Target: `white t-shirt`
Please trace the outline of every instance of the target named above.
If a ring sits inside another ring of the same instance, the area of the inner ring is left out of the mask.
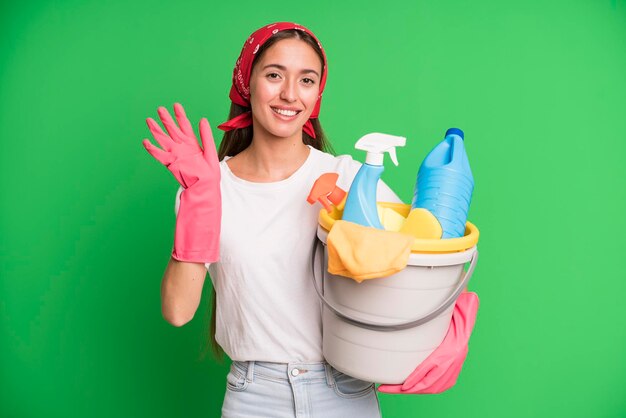
[[[347,155],[335,157],[311,147],[309,156],[302,166],[287,179],[269,183],[250,182],[234,176],[226,163],[227,157],[220,163],[221,174],[222,218],[220,241],[220,260],[207,266],[217,297],[216,320],[216,340],[231,359],[239,361],[300,362],[318,362],[323,360],[322,341],[321,305],[312,283],[311,260],[321,204],[310,205],[306,200],[314,181],[325,172],[339,173],[338,186],[347,191],[361,164]],[[377,192],[379,201],[400,202],[400,198],[381,180]],[[178,212],[181,185],[176,196],[175,212]]]

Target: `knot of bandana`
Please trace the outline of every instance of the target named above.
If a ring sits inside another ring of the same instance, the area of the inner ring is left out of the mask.
[[[249,36],[244,43],[242,50],[233,70],[232,84],[229,95],[232,102],[245,107],[250,107],[250,78],[255,55],[261,46],[272,36],[280,31],[292,29],[303,31],[310,35],[317,43],[322,53],[324,61],[321,78],[318,98],[314,108],[309,118],[303,127],[303,131],[307,133],[311,137],[315,138],[315,133],[311,121],[319,116],[322,95],[326,80],[327,72],[327,67],[326,56],[321,44],[312,32],[301,25],[289,22],[278,22],[262,27]],[[244,113],[218,126],[218,128],[224,131],[228,131],[239,128],[243,128],[252,125],[252,119],[251,110]]]

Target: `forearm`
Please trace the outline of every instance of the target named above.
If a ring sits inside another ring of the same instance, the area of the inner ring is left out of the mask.
[[[180,261],[200,263],[214,262],[218,260],[219,254],[219,245],[221,210],[221,198],[219,190],[214,181],[210,179],[199,180],[181,193],[179,207],[180,213],[177,213],[176,227],[172,257]]]
[[[162,313],[165,320],[175,326],[182,326],[191,320],[194,316],[200,302],[204,282],[206,275],[206,269],[203,263],[185,262],[170,258],[162,280],[161,289],[161,295]]]

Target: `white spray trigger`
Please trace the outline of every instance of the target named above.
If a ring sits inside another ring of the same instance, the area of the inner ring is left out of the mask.
[[[366,159],[366,163],[370,165],[383,165],[384,153],[388,152],[394,164],[397,166],[398,162],[396,152],[396,146],[405,146],[407,138],[380,133],[371,133],[362,137],[356,142],[355,147],[356,148],[367,152]]]
[[[391,159],[393,163],[397,166],[399,165],[397,158],[395,146],[388,151]]]

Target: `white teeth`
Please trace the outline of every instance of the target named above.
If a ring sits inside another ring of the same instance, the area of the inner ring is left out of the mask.
[[[272,108],[273,111],[279,114],[287,116],[293,116],[297,114],[299,112],[295,111],[285,110],[282,109]]]

